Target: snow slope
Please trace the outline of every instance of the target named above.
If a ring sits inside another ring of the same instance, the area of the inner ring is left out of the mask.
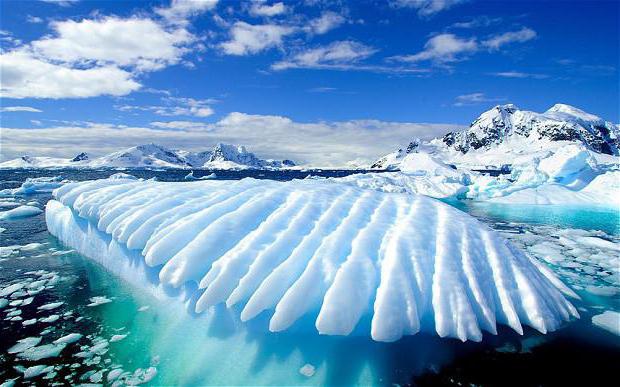
[[[199,313],[221,303],[240,313],[241,320],[247,321],[266,311],[271,315],[269,329],[274,332],[289,329],[299,320],[312,319],[319,333],[331,335],[368,334],[376,341],[392,341],[421,331],[435,331],[440,337],[454,337],[463,340],[481,340],[483,331],[495,333],[497,323],[506,324],[521,334],[524,324],[545,332],[556,329],[565,321],[579,315],[562,293],[573,294],[545,267],[521,252],[497,234],[473,218],[439,201],[418,195],[381,193],[323,179],[296,180],[285,182],[245,179],[238,181],[202,181],[187,183],[170,183],[131,180],[119,178],[68,184],[56,190],[46,209],[46,220],[49,231],[63,242],[129,280],[163,294],[176,289]]]

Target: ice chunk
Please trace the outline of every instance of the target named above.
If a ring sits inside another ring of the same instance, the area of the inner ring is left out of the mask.
[[[122,340],[126,338],[127,336],[127,334],[123,335],[113,335],[110,340],[110,342],[117,342]]]
[[[616,336],[620,336],[620,313],[613,311],[606,311],[603,313],[592,317],[592,323],[597,326],[610,332],[616,335]]]
[[[20,282],[13,284],[3,288],[0,292],[0,297],[4,297],[9,296],[15,292],[16,292],[20,290],[26,286],[26,282]]]
[[[16,355],[20,358],[25,360],[36,361],[47,358],[55,357],[59,356],[63,349],[65,348],[66,344],[47,344],[45,345],[37,346],[29,348],[21,352]]]
[[[104,296],[94,296],[96,297],[91,297],[89,300],[91,301],[87,306],[91,307],[100,305],[112,302],[112,300]]]
[[[0,213],[0,220],[10,220],[28,217],[37,215],[43,212],[40,208],[26,205],[23,205],[16,208],[6,211]]]
[[[52,323],[56,321],[61,317],[55,313],[54,315],[47,316],[49,317],[39,319],[40,322],[47,323]]]
[[[18,188],[10,190],[4,190],[6,191],[10,191],[10,194],[15,195],[29,195],[39,193],[44,193],[51,192],[64,184],[68,183],[68,181],[64,180],[59,176],[55,177],[47,177],[27,178],[25,182]]]
[[[42,338],[40,337],[29,337],[22,339],[18,340],[17,344],[9,348],[7,352],[11,354],[19,353],[36,346],[41,342]]]
[[[38,307],[39,310],[52,310],[57,308],[63,305],[65,303],[63,302],[55,302],[53,303],[49,303]]]
[[[313,365],[309,364],[306,364],[300,368],[299,373],[307,377],[312,377],[315,373],[315,368]]]
[[[481,340],[483,331],[495,333],[497,323],[506,324],[521,334],[523,324],[544,332],[555,330],[565,321],[579,315],[563,294],[567,288],[549,272],[544,271],[528,256],[477,220],[444,203],[421,195],[377,192],[327,180],[298,180],[282,182],[247,179],[232,182],[219,180],[172,183],[149,181],[124,181],[120,179],[75,183],[59,188],[46,208],[46,219],[49,231],[63,242],[135,284],[150,287],[164,295],[164,289],[184,287],[183,297],[195,301],[195,310],[200,313],[217,304],[239,305],[241,320],[246,321],[266,311],[272,313],[269,330],[284,331],[303,318],[312,318],[319,333],[334,335],[349,335],[359,326],[377,341],[390,341],[425,330],[434,331],[442,337],[454,337],[463,340]]]
[[[25,369],[24,374],[24,378],[26,379],[30,379],[38,376],[45,373],[53,371],[53,366],[39,365],[35,365],[37,366],[32,366]]]
[[[72,333],[61,337],[53,342],[55,344],[70,344],[75,342],[81,339],[82,335],[78,333]]]

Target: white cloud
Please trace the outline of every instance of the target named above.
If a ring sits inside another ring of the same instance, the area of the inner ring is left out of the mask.
[[[149,123],[151,126],[162,129],[173,130],[183,130],[187,131],[198,130],[209,130],[210,128],[208,125],[202,122],[188,121],[174,121],[164,122],[157,121]]]
[[[510,78],[526,78],[541,79],[548,78],[548,75],[543,74],[529,73],[514,71],[509,71],[505,72],[497,72],[489,74],[492,75],[499,77]]]
[[[272,24],[257,25],[253,25],[243,22],[236,22],[230,30],[230,40],[221,44],[221,47],[226,54],[233,55],[243,55],[254,54],[270,48],[281,46],[283,37],[294,33],[296,29],[292,27]]]
[[[169,7],[156,8],[155,12],[172,24],[186,24],[188,23],[187,19],[213,9],[217,6],[218,0],[172,0],[172,1]]]
[[[320,17],[310,20],[304,30],[309,33],[318,34],[316,35],[324,34],[331,30],[336,28],[343,24],[346,20],[343,16],[337,13],[330,11],[322,13]]]
[[[389,58],[390,60],[413,63],[427,61],[443,64],[466,59],[470,55],[485,49],[490,52],[496,51],[506,44],[517,42],[526,42],[536,37],[536,32],[524,26],[521,30],[494,35],[487,39],[480,41],[477,37],[465,38],[459,37],[451,33],[444,33],[431,37],[426,43],[423,51],[410,55],[402,55]]]
[[[0,108],[0,112],[27,112],[40,113],[43,111],[42,110],[35,108],[27,106],[11,106],[7,107],[4,107]]]
[[[466,0],[391,0],[390,3],[393,7],[402,8],[412,8],[417,10],[420,16],[429,16],[448,9],[457,4],[464,2]]]
[[[219,142],[247,145],[250,150],[265,158],[288,158],[297,162],[320,166],[342,166],[351,160],[360,159],[370,162],[410,141],[412,137],[430,138],[442,135],[449,131],[463,128],[458,125],[388,122],[373,120],[358,120],[339,122],[300,123],[283,116],[253,115],[241,113],[232,113],[219,121],[199,129],[191,124],[174,124],[174,130],[165,130],[164,123],[155,128],[133,127],[120,127],[112,125],[94,124],[79,126],[68,125],[50,128],[25,129],[3,128],[3,155],[5,159],[18,157],[35,149],[42,155],[64,157],[74,156],[77,150],[99,155],[150,141],[171,147],[197,151],[206,149]],[[178,129],[182,125],[194,126],[189,129]]]
[[[36,58],[29,51],[21,49],[0,54],[0,71],[3,77],[0,91],[0,95],[4,98],[81,98],[105,95],[122,96],[139,89],[141,85],[133,79],[131,73],[113,66],[104,66],[85,69],[75,68],[49,62]]]
[[[105,18],[92,20],[86,19],[79,21],[68,20],[50,24],[56,35],[44,38],[30,43],[36,52],[47,59],[71,63],[81,63],[112,64],[120,66],[134,66],[140,70],[155,70],[179,62],[182,56],[187,50],[187,46],[194,41],[194,37],[183,27],[168,31],[151,19],[133,17],[126,19],[114,17]]]
[[[424,46],[424,50],[416,54],[393,57],[389,59],[405,62],[436,61],[434,62],[445,63],[460,60],[464,56],[472,53],[478,50],[478,44],[474,38],[467,39],[457,37],[455,34],[445,33],[430,38]]]
[[[336,41],[326,46],[310,49],[299,53],[284,61],[278,62],[272,65],[272,69],[277,70],[282,70],[292,68],[341,68],[346,67],[360,60],[368,57],[375,53],[377,50],[364,44],[352,41]]]
[[[522,43],[533,39],[537,36],[536,32],[529,28],[525,27],[517,31],[510,32],[504,33],[494,36],[489,39],[482,42],[482,45],[486,47],[491,50],[498,50],[504,45],[516,42]]]
[[[210,105],[216,102],[216,101],[212,99],[200,100],[189,98],[171,97],[167,97],[162,99],[167,104],[164,106],[140,106],[128,105],[114,106],[118,110],[127,112],[132,111],[149,111],[162,116],[183,116],[206,117],[211,116],[214,112]]]
[[[260,16],[271,17],[276,16],[282,14],[286,12],[286,8],[284,3],[280,2],[274,3],[270,5],[265,4],[265,0],[254,0],[250,9],[250,14],[256,16]]]
[[[454,106],[461,107],[461,106],[478,105],[484,103],[504,101],[504,98],[489,98],[483,93],[477,92],[479,93],[474,93],[462,95],[457,96],[455,99]]]
[[[26,19],[27,21],[27,22],[35,24],[43,23],[43,19],[39,17],[30,15],[28,15]]]
[[[77,0],[39,0],[39,1],[47,3],[54,4],[58,5],[62,7],[68,7],[79,1]]]

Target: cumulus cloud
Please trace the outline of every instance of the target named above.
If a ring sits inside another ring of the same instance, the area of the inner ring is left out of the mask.
[[[187,45],[193,42],[194,38],[185,28],[179,28],[168,31],[151,19],[134,17],[126,19],[114,17],[107,17],[100,19],[75,21],[69,20],[51,23],[51,27],[56,34],[30,43],[35,52],[48,59],[58,61],[70,63],[83,63],[112,64],[120,66],[133,66],[140,70],[156,70],[172,64],[178,63],[181,57],[187,50]]]
[[[477,92],[479,93],[474,93],[462,95],[457,96],[455,99],[454,106],[460,107],[464,106],[477,105],[485,103],[503,101],[505,98],[492,98],[488,97],[483,93]]]
[[[213,9],[217,6],[218,0],[172,0],[172,1],[169,7],[158,8],[154,11],[170,23],[175,24],[187,24],[188,20],[187,19]]]
[[[457,4],[464,2],[466,0],[391,0],[390,3],[393,7],[400,8],[412,8],[417,10],[420,16],[430,16],[437,13],[448,9]]]
[[[27,106],[11,106],[7,107],[4,107],[0,108],[0,112],[27,112],[40,113],[43,111],[42,110],[35,108]]]
[[[408,142],[414,137],[427,139],[442,135],[449,131],[461,129],[460,125],[388,122],[373,120],[362,120],[306,123],[296,122],[287,117],[268,115],[253,115],[241,113],[232,113],[219,121],[202,127],[198,124],[178,123],[156,123],[152,128],[138,127],[122,127],[104,124],[72,125],[33,129],[3,128],[3,157],[7,159],[17,157],[36,149],[42,155],[62,157],[72,157],[77,150],[99,155],[146,142],[155,142],[166,146],[196,151],[204,150],[218,142],[246,145],[252,151],[265,158],[288,158],[304,164],[328,167],[342,166],[352,159],[364,160],[368,163]]]
[[[254,16],[258,16],[271,17],[276,16],[282,14],[286,12],[286,7],[283,2],[279,2],[271,4],[266,4],[265,0],[254,0],[250,8],[250,14]]]
[[[127,18],[112,17],[90,19],[57,21],[50,24],[51,34],[22,46],[21,41],[13,50],[3,52],[1,65],[3,76],[1,95],[6,98],[83,98],[103,95],[122,96],[142,87],[137,79],[143,72],[160,70],[165,67],[181,62],[184,55],[194,48],[198,40],[182,26],[165,26],[149,18],[136,16]],[[178,3],[173,1],[172,8]]]
[[[103,95],[122,96],[139,89],[141,85],[133,79],[131,73],[113,66],[105,66],[83,69],[70,67],[45,61],[33,56],[28,50],[16,50],[0,54],[0,70],[3,79],[0,88],[0,95],[4,98],[79,98],[91,97]]]
[[[254,25],[243,22],[236,22],[232,27],[229,33],[231,38],[227,41],[222,43],[221,47],[224,53],[231,55],[237,55],[239,56],[258,53],[267,49],[282,45],[282,38],[293,33],[297,30],[292,27],[273,24]]]

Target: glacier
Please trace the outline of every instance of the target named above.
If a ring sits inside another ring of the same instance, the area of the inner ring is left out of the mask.
[[[484,331],[494,334],[501,323],[522,334],[524,324],[546,334],[579,314],[566,297],[577,297],[545,266],[521,251],[476,219],[440,201],[416,194],[384,193],[324,179],[311,179],[283,182],[246,179],[235,181],[212,180],[171,183],[118,178],[66,184],[55,190],[46,207],[46,223],[51,235],[128,281],[159,296],[181,299],[194,313],[207,313],[224,304],[237,313],[240,321],[248,321],[264,313],[270,314],[269,331],[284,331],[309,318],[320,335],[369,335],[373,340],[388,342],[419,332],[435,332],[440,336],[480,342]]]

